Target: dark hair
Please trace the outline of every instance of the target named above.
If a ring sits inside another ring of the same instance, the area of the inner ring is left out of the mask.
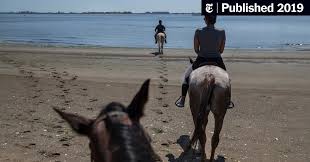
[[[162,20],[159,20],[159,23],[162,23]]]
[[[215,24],[217,19],[217,15],[205,15],[205,19],[208,23],[213,24]]]

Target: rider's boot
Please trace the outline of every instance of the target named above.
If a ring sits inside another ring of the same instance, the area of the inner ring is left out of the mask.
[[[181,95],[175,103],[176,106],[181,108],[184,107],[185,103],[186,96],[189,86],[188,84],[183,84],[182,87],[182,97]]]

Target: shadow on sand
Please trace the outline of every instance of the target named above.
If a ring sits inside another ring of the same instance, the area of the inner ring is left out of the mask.
[[[153,53],[149,53],[155,56],[162,55],[161,53],[157,52],[151,52]]]
[[[193,149],[190,150],[186,153],[184,152],[190,140],[190,137],[187,135],[181,135],[177,141],[178,144],[182,147],[183,151],[180,156],[176,158],[173,154],[167,154],[166,157],[167,157],[169,162],[186,162],[184,161],[191,162],[200,162],[200,153],[196,152],[198,151]],[[215,162],[225,162],[225,158],[222,156],[218,155],[217,159],[215,159]],[[210,162],[210,160],[207,160],[207,162]]]

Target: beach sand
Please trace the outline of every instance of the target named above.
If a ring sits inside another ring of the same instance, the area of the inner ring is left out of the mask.
[[[39,47],[20,45],[0,45],[0,161],[67,161],[71,162],[89,161],[89,151],[87,138],[76,135],[51,108],[55,107],[70,112],[82,114],[88,117],[95,117],[103,105],[113,101],[118,101],[126,105],[130,102],[144,80],[151,78],[150,96],[142,123],[152,138],[152,145],[164,161],[175,161],[183,151],[182,146],[186,144],[193,130],[193,123],[188,104],[184,109],[177,108],[174,103],[180,93],[181,79],[185,69],[189,65],[188,56],[195,58],[193,50],[177,49],[166,49],[164,56],[154,56],[155,49],[121,48],[87,48]],[[219,158],[219,161],[231,162],[235,161],[258,162],[262,161],[275,162],[284,161],[305,162],[310,161],[310,87],[310,51],[272,50],[228,49],[224,52],[223,57],[232,81],[232,99],[236,105],[234,109],[228,110],[225,120],[216,154],[225,158]],[[214,121],[211,113],[207,130],[207,156],[210,157],[210,140],[212,136]],[[188,161],[198,161],[192,160],[188,156]]]

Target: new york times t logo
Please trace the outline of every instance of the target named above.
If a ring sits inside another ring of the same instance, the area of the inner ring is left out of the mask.
[[[205,11],[208,13],[212,13],[213,11],[213,4],[206,4]]]

